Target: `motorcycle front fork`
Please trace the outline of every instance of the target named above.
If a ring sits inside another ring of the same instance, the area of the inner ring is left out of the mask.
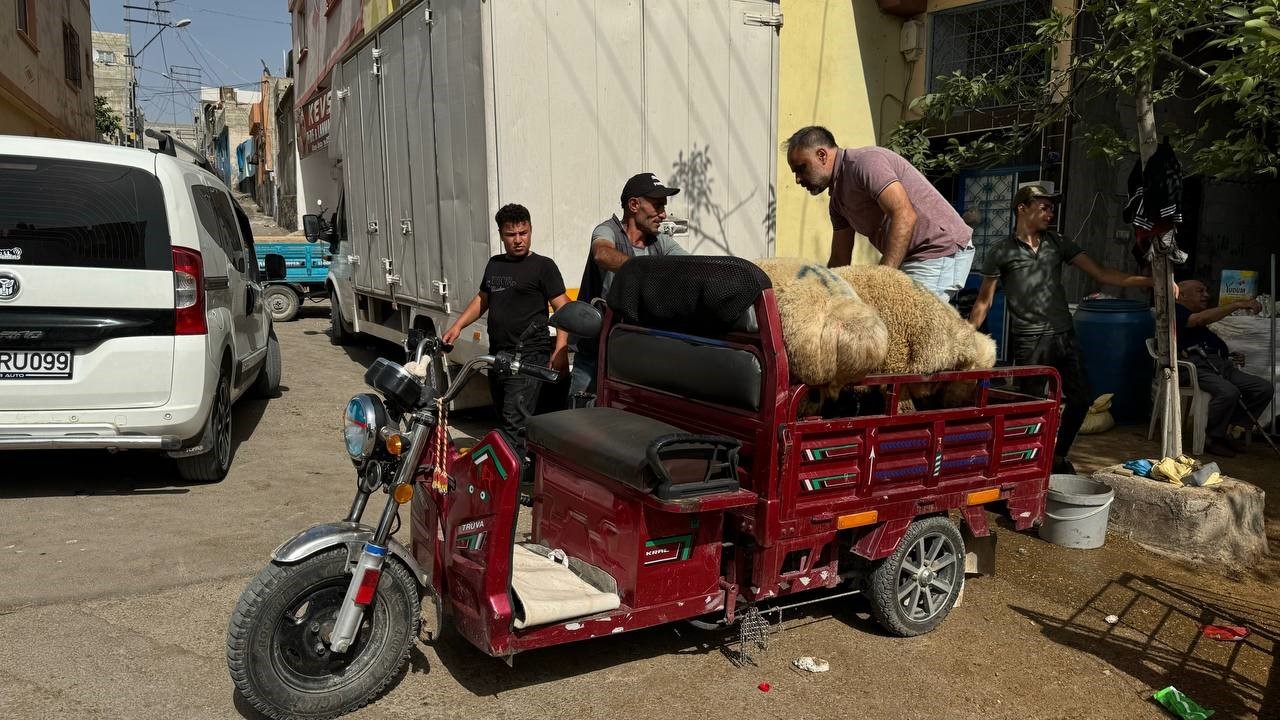
[[[365,609],[373,601],[387,552],[387,541],[401,505],[397,491],[403,484],[411,488],[417,468],[432,432],[427,424],[419,422],[414,425],[408,451],[398,468],[394,481],[388,488],[388,497],[378,524],[371,538],[365,542],[352,570],[351,580],[330,634],[329,643],[331,651],[341,653],[347,651],[356,638]],[[357,522],[363,514],[369,495],[360,488],[347,517],[348,522]],[[411,492],[404,496],[404,503],[413,497]]]

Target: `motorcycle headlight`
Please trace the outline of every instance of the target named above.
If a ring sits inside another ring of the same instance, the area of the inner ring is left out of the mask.
[[[365,393],[354,396],[348,403],[344,415],[344,440],[347,452],[355,460],[365,460],[372,456],[376,448],[381,429],[386,423],[386,412],[381,400],[375,395]]]

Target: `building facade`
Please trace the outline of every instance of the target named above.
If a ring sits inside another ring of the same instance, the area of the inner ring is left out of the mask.
[[[332,99],[331,87],[333,70],[339,59],[364,33],[364,9],[361,0],[289,0],[288,8],[292,18],[293,34],[294,101],[296,124],[296,190],[297,226],[301,226],[301,215],[315,212],[318,207],[336,208],[341,194],[342,180],[340,163],[336,155],[336,142],[330,142]]]
[[[135,84],[135,71],[131,62],[131,46],[128,34],[92,31],[92,73],[94,78],[95,94],[104,98],[107,110],[120,119],[120,130],[101,137],[102,141],[118,145],[133,145],[138,136],[135,106],[136,89]]]
[[[297,186],[297,167],[296,122],[294,110],[294,86],[290,83],[283,91],[278,100],[275,121],[276,132],[275,203],[273,216],[277,225],[288,230],[295,230],[299,229]]]
[[[94,115],[94,78],[89,0],[6,0],[0,6],[0,133],[93,141],[98,140]]]
[[[243,144],[250,139],[250,113],[253,105],[261,101],[261,91],[252,91],[223,86],[218,88],[201,88],[200,129],[204,143],[202,150],[210,159],[215,169],[229,187],[245,192],[251,180],[248,164],[244,157]]]
[[[252,154],[253,196],[261,211],[272,216],[276,215],[277,199],[277,156],[280,148],[279,133],[276,119],[280,101],[286,91],[292,87],[292,78],[277,77],[264,74],[261,81],[261,100],[250,107],[250,134],[252,142]]]

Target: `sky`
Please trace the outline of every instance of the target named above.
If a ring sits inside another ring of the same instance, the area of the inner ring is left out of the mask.
[[[101,0],[90,0],[93,30],[130,33],[134,52],[143,51],[135,62],[141,67],[137,74],[139,104],[151,122],[192,122],[200,86],[232,85],[257,90],[264,62],[274,74],[282,74],[283,54],[291,44],[290,17],[287,10],[289,0]],[[152,10],[128,10],[129,18],[156,22],[161,17],[174,24],[189,18],[190,24],[182,28],[126,23],[124,5],[147,8]],[[160,36],[143,50],[143,45],[162,30]],[[169,11],[166,16],[153,11],[156,7]],[[178,76],[192,79],[188,82],[171,79]],[[174,73],[168,72],[172,66],[183,66]],[[200,83],[193,82],[198,74]]]

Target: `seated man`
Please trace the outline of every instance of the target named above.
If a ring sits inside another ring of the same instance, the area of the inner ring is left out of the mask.
[[[1257,300],[1240,301],[1212,308],[1208,307],[1207,287],[1197,279],[1180,282],[1177,307],[1177,343],[1179,354],[1195,364],[1199,386],[1211,395],[1206,432],[1206,451],[1224,457],[1233,457],[1244,448],[1227,437],[1228,424],[1233,423],[1253,430],[1254,420],[1271,402],[1274,390],[1267,380],[1242,372],[1236,366],[1235,359],[1242,356],[1229,352],[1226,343],[1206,326],[1226,317],[1236,310],[1260,311],[1261,307]]]
[[[587,302],[606,297],[616,272],[631,258],[641,256],[668,256],[689,254],[671,236],[661,231],[661,224],[667,217],[666,209],[668,198],[679,193],[679,189],[665,186],[653,173],[639,173],[625,183],[620,199],[623,214],[621,219],[615,215],[596,226],[592,233],[591,244],[579,290],[578,300]],[[580,338],[577,343],[569,392],[571,396],[594,394],[598,361],[598,340],[594,338]]]

